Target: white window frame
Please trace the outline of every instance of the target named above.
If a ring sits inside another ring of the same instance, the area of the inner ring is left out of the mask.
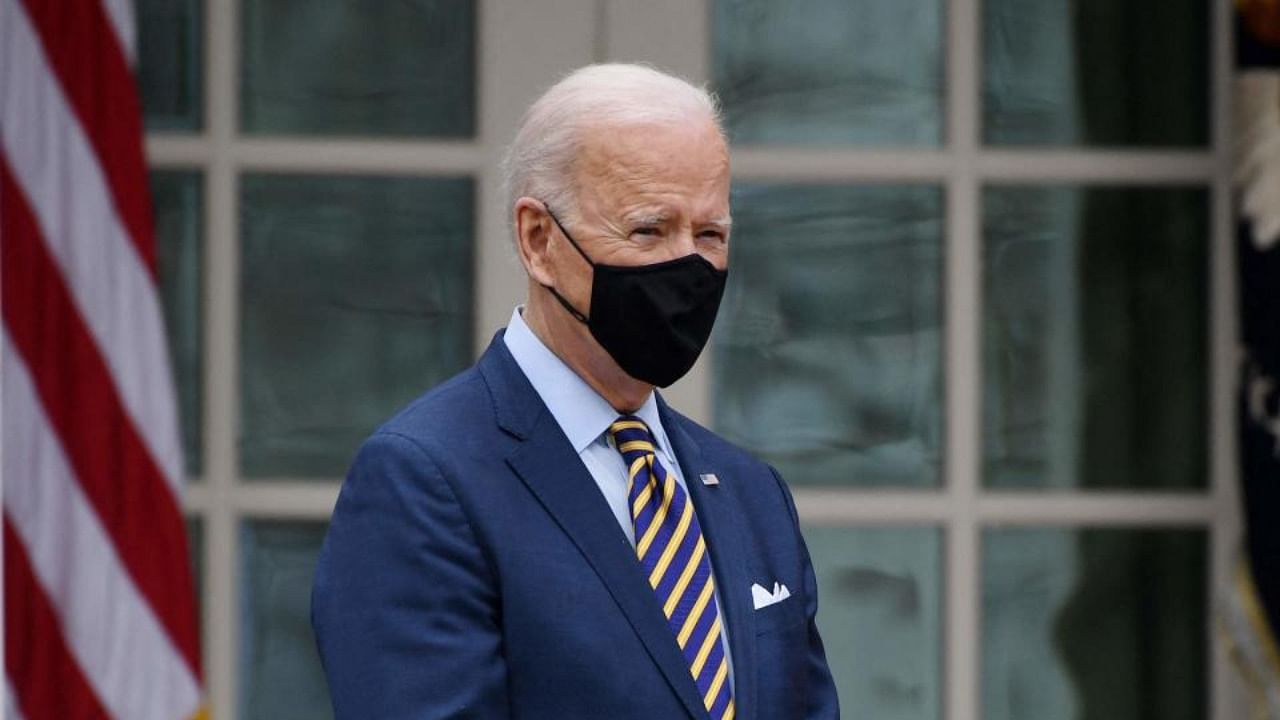
[[[1211,2],[1211,144],[1207,150],[1157,151],[983,148],[980,135],[981,0],[946,1],[946,145],[937,149],[734,149],[734,179],[806,181],[929,182],[945,188],[945,486],[940,490],[795,489],[803,522],[833,525],[928,525],[944,531],[943,704],[946,720],[981,719],[980,531],[991,526],[1135,527],[1190,526],[1209,531],[1211,598],[1227,586],[1239,539],[1234,397],[1239,340],[1230,177],[1231,3]],[[1195,184],[1211,189],[1211,225],[1209,332],[1209,488],[1207,492],[1016,493],[984,490],[981,485],[981,187],[989,183]],[[327,520],[342,479],[243,481],[238,470],[239,366],[239,180],[243,173],[258,171],[472,176],[476,181],[475,351],[478,356],[524,294],[525,277],[511,250],[497,164],[525,108],[541,90],[571,68],[601,60],[646,60],[699,82],[710,78],[710,0],[478,0],[477,136],[467,141],[381,140],[356,138],[250,137],[239,135],[239,9],[237,0],[204,0],[204,129],[200,134],[149,133],[146,144],[151,168],[198,170],[204,178],[203,317],[203,475],[188,487],[183,509],[203,522],[205,665],[211,705],[220,715],[238,713],[240,595],[239,524],[248,519]],[[1212,720],[1244,717],[1244,694],[1215,631],[1212,610],[1204,628],[1211,657],[1208,684]],[[710,362],[704,357],[687,377],[666,393],[672,403],[699,421],[710,421]]]

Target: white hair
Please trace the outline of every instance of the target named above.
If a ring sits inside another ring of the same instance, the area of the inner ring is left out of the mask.
[[[712,122],[723,139],[724,135],[717,99],[705,89],[646,65],[612,63],[589,65],[573,71],[546,91],[527,110],[514,140],[508,149],[502,166],[508,213],[518,198],[528,196],[545,202],[568,223],[578,212],[573,170],[583,131],[592,128],[663,124],[683,124],[704,119]]]

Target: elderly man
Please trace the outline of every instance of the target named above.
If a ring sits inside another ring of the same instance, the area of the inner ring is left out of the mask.
[[[528,298],[473,368],[425,394],[375,432],[360,450],[340,495],[318,566],[313,594],[313,624],[338,718],[760,718],[838,718],[835,690],[815,623],[817,588],[790,494],[774,470],[673,410],[655,393],[688,371],[708,339],[727,276],[730,160],[713,99],[697,87],[644,66],[600,65],[579,69],[554,86],[530,107],[506,161],[514,239],[528,276]]]

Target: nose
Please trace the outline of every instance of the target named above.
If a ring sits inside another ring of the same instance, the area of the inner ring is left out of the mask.
[[[690,227],[680,227],[670,238],[670,259],[673,259],[686,256],[697,252],[697,248],[692,228]]]

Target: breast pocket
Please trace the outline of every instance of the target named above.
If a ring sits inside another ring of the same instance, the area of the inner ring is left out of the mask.
[[[777,632],[801,624],[805,618],[802,597],[796,594],[780,601],[755,610],[755,623],[757,635]]]
[[[804,705],[807,701],[806,680],[807,629],[804,598],[802,594],[793,592],[791,596],[781,601],[755,610],[756,630],[755,660],[757,665],[757,689],[756,694],[757,718],[799,718],[804,716]]]

